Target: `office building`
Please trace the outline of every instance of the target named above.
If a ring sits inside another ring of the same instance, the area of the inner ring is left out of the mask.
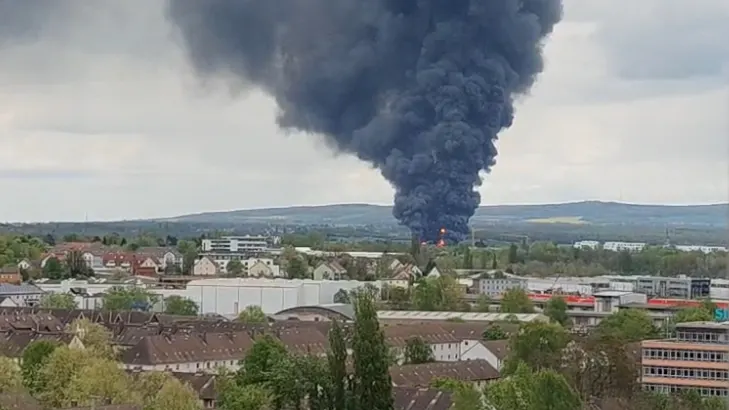
[[[649,297],[669,298],[690,299],[699,299],[711,297],[711,280],[707,278],[675,277],[656,277],[647,276],[635,278],[634,292],[646,294]]]
[[[203,239],[201,245],[202,252],[207,253],[221,253],[244,254],[261,253],[265,252],[271,248],[275,239],[264,236],[253,236],[247,235],[245,236],[228,236],[212,239]]]
[[[676,335],[675,339],[657,340],[648,340],[641,342],[642,358],[641,381],[643,389],[663,393],[674,393],[692,389],[703,396],[712,396],[727,397],[729,390],[729,322],[691,322],[676,324]]]

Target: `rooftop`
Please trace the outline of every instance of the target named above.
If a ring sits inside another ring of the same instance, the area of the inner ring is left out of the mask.
[[[13,295],[36,294],[42,294],[46,292],[34,285],[26,284],[19,285],[5,284],[0,284],[0,295]]]
[[[680,323],[676,324],[676,328],[698,329],[715,330],[720,330],[729,331],[729,322],[716,322],[700,321],[698,322],[688,322]]]
[[[423,311],[388,311],[378,311],[378,318],[382,320],[437,320],[441,321],[446,320],[456,320],[486,322],[495,322],[515,320],[521,322],[547,321],[547,317],[539,313],[531,314],[484,313],[466,312],[451,312],[443,311],[439,312]]]

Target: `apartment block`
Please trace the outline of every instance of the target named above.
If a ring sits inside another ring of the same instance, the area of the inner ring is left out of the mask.
[[[703,396],[714,396],[727,397],[729,393],[729,322],[691,322],[676,325],[676,338],[663,340],[649,340],[641,342],[642,357],[641,382],[644,389],[657,392],[670,393],[693,389]]]

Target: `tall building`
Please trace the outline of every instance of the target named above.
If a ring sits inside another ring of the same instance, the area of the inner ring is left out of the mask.
[[[664,393],[671,393],[687,390],[694,390],[703,396],[712,396],[727,397],[729,393],[729,322],[692,322],[676,324],[676,335],[675,339],[657,340],[648,340],[641,342],[642,357],[641,382],[644,389]]]

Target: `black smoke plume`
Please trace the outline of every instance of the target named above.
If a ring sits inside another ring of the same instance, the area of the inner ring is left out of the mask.
[[[489,171],[497,153],[494,143],[499,131],[513,124],[513,98],[528,91],[543,68],[542,42],[561,18],[562,0],[169,0],[168,18],[179,28],[194,69],[202,76],[232,76],[239,84],[260,88],[275,97],[280,109],[279,126],[322,134],[340,151],[351,153],[377,167],[395,189],[394,216],[424,241],[438,240],[440,227],[448,228],[448,240],[461,240],[469,233],[468,222],[480,203],[480,195],[473,189],[481,184],[480,171]]]

